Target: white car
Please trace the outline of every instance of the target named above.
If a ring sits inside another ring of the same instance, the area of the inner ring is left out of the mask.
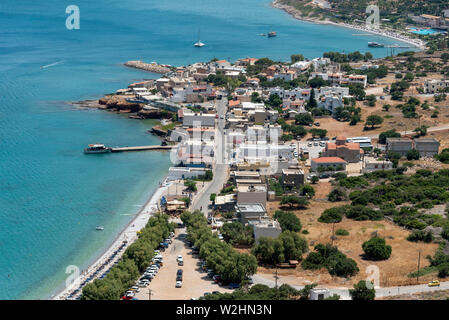
[[[181,288],[182,286],[182,281],[176,281],[176,288]]]
[[[132,291],[131,290],[127,291],[125,295],[128,297],[134,297],[135,295],[136,294]]]
[[[140,291],[140,288],[137,286],[132,286],[131,289],[131,291],[138,292]]]
[[[178,255],[177,257],[177,261],[183,260],[183,259],[182,255]]]

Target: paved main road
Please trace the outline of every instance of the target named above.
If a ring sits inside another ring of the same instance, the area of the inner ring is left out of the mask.
[[[217,126],[215,138],[215,162],[213,165],[214,178],[197,196],[193,203],[192,208],[194,210],[198,210],[202,209],[206,216],[209,212],[210,196],[213,193],[218,193],[228,178],[228,166],[224,158],[224,154],[225,141],[224,137],[225,117],[227,110],[227,99],[223,98],[222,100],[217,100],[216,106],[217,112],[219,116]]]
[[[424,292],[429,292],[441,290],[449,290],[449,282],[441,282],[440,287],[430,287],[426,284],[406,286],[376,288],[376,298],[401,295],[406,294],[410,294]],[[254,284],[263,284],[271,287],[275,287],[274,275],[272,280],[271,278],[270,280],[269,275],[263,275],[257,274],[252,277]],[[339,295],[341,300],[350,300],[349,292],[347,288],[329,288],[330,295],[336,294]],[[289,284],[288,281],[281,276],[279,276],[278,281],[278,286],[284,284]],[[290,285],[298,290],[303,289],[305,286]],[[317,286],[321,288],[323,286]]]

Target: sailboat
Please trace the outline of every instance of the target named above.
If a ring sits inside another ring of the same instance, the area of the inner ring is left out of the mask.
[[[200,41],[200,30],[199,28],[198,35],[198,41],[193,45],[196,47],[202,47],[206,45]]]

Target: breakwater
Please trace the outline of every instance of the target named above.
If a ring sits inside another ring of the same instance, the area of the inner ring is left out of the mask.
[[[170,72],[171,70],[169,67],[165,66],[155,63],[146,63],[139,60],[135,61],[128,61],[124,63],[125,66],[143,70],[155,73],[164,74]]]

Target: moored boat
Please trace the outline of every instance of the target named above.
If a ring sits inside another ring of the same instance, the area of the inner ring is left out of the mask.
[[[368,42],[368,46],[371,47],[384,47],[385,45],[381,43],[375,42]]]
[[[89,154],[102,153],[106,153],[111,152],[111,148],[105,147],[105,145],[103,144],[89,144],[87,148],[84,149],[84,153]]]

